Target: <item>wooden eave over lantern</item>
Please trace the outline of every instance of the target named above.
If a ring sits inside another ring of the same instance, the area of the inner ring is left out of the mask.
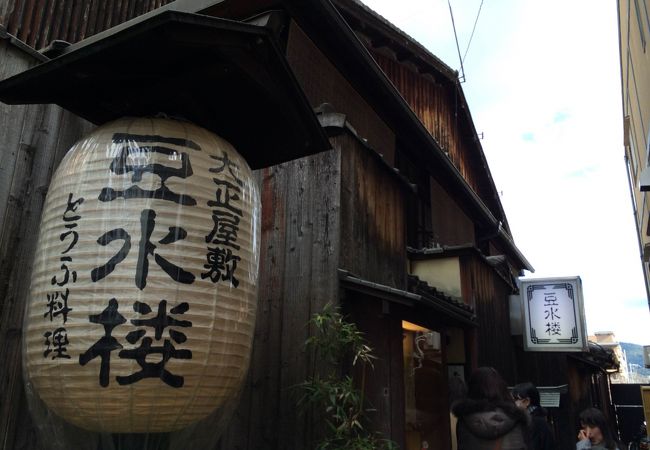
[[[223,137],[235,146],[253,169],[274,165],[329,149],[329,142],[272,34],[265,27],[189,13],[168,10],[148,15],[144,20],[135,20],[70,47],[64,54],[6,80],[0,82],[0,100],[9,104],[29,104],[54,103],[97,125],[125,116],[152,116],[159,113],[188,120]]]

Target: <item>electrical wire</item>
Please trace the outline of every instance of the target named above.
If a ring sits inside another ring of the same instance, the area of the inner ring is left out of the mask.
[[[448,2],[452,23],[456,45],[460,63],[461,73],[461,77],[459,77],[460,81],[463,82],[465,81],[465,77],[463,65],[463,59],[461,56],[457,34],[455,24],[452,8],[451,4],[451,0],[448,0]]]
[[[469,40],[467,47],[461,61],[461,65],[464,62],[471,44],[476,28],[480,15],[484,0],[481,0],[481,1],[475,21],[473,27]]]

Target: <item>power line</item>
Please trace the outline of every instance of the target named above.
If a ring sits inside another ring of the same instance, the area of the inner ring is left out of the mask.
[[[477,23],[479,19],[484,0],[481,0],[481,1],[475,21],[473,27],[467,47],[461,61],[461,65],[463,63],[466,57],[472,41],[477,24]]]
[[[465,77],[463,65],[463,59],[461,56],[458,39],[455,24],[452,8],[451,4],[451,0],[448,0],[448,2],[452,23],[457,50],[460,62],[461,70],[461,75],[459,78],[461,82],[465,82]]]

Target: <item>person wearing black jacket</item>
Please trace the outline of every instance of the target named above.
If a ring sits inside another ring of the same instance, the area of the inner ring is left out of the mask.
[[[531,417],[531,435],[530,440],[532,446],[530,450],[555,450],[556,448],[552,432],[546,418],[547,414],[540,404],[540,396],[538,391],[533,383],[528,382],[516,385],[513,390],[512,395],[517,406],[522,410],[527,410]]]
[[[480,367],[474,371],[469,380],[466,398],[456,402],[452,407],[453,414],[458,418],[457,433],[458,450],[531,450],[527,443],[529,417],[527,413],[517,408],[508,390],[506,383],[495,369],[491,367]]]

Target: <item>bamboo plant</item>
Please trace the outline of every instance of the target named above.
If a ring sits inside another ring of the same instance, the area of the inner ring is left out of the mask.
[[[305,343],[317,362],[321,361],[322,369],[299,385],[302,395],[298,404],[304,407],[312,407],[315,413],[324,418],[326,425],[325,436],[317,445],[317,450],[396,450],[397,446],[392,441],[385,439],[379,434],[368,430],[368,413],[372,411],[365,398],[366,373],[374,368],[373,361],[377,358],[356,325],[346,320],[338,308],[329,303],[320,313],[315,313],[309,323],[313,328],[313,334]],[[346,358],[350,358],[353,370],[351,372],[359,374],[360,381],[349,375],[340,376],[340,369]]]

